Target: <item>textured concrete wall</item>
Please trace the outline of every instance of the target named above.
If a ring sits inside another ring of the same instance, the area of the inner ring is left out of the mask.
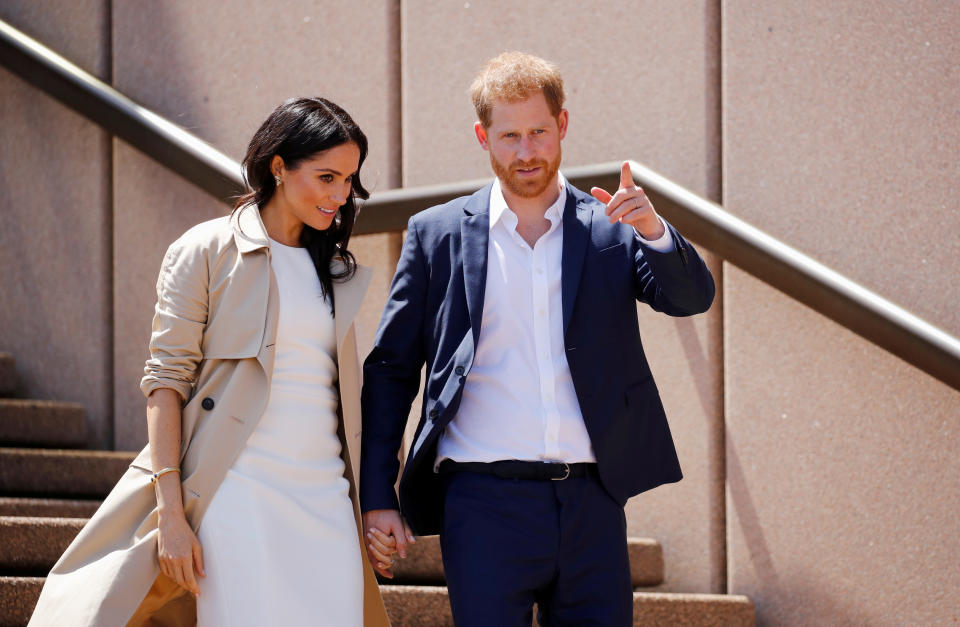
[[[565,166],[634,158],[702,194],[715,197],[718,191],[718,7],[713,2],[606,2],[591,8],[572,0],[511,4],[508,12],[501,3],[483,1],[455,2],[412,0],[403,2],[403,174],[405,186],[491,176],[488,156],[477,144],[472,127],[475,117],[466,89],[484,61],[504,50],[521,49],[557,62],[565,80],[571,124],[563,146]],[[658,538],[664,545],[667,567],[666,590],[717,591],[722,585],[722,530],[713,514],[722,508],[722,489],[717,472],[720,425],[720,307],[712,314],[680,322],[644,311],[640,314],[643,334],[677,441],[686,479],[678,485],[663,487],[628,504],[629,533]]]
[[[730,591],[749,595],[757,605],[758,624],[868,624],[872,625],[945,624],[957,621],[960,584],[960,546],[957,542],[956,506],[960,499],[960,441],[957,437],[960,394],[734,269],[726,270],[725,351]],[[958,126],[960,4],[932,2],[759,3],[728,0],[723,4],[723,150],[725,207],[954,334],[959,334],[960,213],[956,199]]]
[[[215,3],[126,1],[113,3],[114,75],[115,87],[240,160],[251,135],[276,105],[290,96],[323,95],[344,106],[367,133],[372,147],[361,176],[370,190],[393,188],[399,183],[396,131],[399,123],[395,103],[396,9],[389,3],[365,0],[330,11],[314,2],[288,2],[282,8],[266,3],[244,3],[244,7]],[[116,241],[115,262],[115,305],[116,447],[139,448],[146,440],[143,399],[137,387],[147,350],[157,274],[165,247],[192,224],[227,213],[228,208],[121,142],[116,149],[114,221]],[[368,350],[398,252],[398,234],[356,238],[352,247],[360,262],[377,267],[377,275],[359,320],[361,352]]]
[[[82,403],[87,409],[90,427],[87,438],[90,446],[108,447],[112,444],[111,323],[110,137],[97,127],[6,70],[0,68],[0,188],[3,198],[0,254],[0,349],[15,354],[20,396]],[[109,65],[108,5],[104,0],[86,0],[64,3],[11,0],[0,3],[0,19],[53,47],[89,73],[108,79]]]

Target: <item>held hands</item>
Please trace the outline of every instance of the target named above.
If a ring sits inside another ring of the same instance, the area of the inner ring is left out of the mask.
[[[396,562],[395,554],[402,558],[406,558],[408,545],[416,542],[415,537],[397,510],[382,509],[369,511],[363,514],[364,540],[369,561],[375,570],[383,576],[389,578],[393,577],[392,567]]]
[[[185,517],[181,514],[160,521],[158,539],[158,555],[161,571],[168,577],[193,594],[199,597],[199,589],[196,579],[195,574],[205,578],[201,545]]]
[[[645,239],[651,241],[656,240],[663,236],[665,229],[649,200],[642,189],[634,184],[629,163],[624,161],[621,168],[620,187],[613,196],[601,188],[593,187],[590,192],[595,198],[606,205],[606,213],[611,224],[617,221],[630,225]]]

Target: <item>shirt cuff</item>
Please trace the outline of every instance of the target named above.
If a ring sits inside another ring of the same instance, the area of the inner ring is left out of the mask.
[[[662,217],[657,216],[664,229],[664,234],[656,240],[652,241],[646,239],[641,236],[639,232],[635,229],[636,236],[642,244],[656,251],[665,253],[675,251],[675,243],[670,231]]]

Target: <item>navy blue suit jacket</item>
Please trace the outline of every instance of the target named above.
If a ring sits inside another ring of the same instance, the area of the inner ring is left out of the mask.
[[[413,215],[373,349],[364,364],[363,419],[360,494],[361,510],[399,508],[417,535],[439,533],[443,500],[439,478],[433,470],[438,436],[456,414],[480,336],[486,277],[491,184],[475,193]],[[638,300],[668,315],[685,316],[707,311],[715,292],[713,277],[697,252],[672,226],[667,225],[677,247],[674,252],[660,253],[643,245],[629,225],[608,223],[603,204],[567,183],[563,220],[562,271],[562,314],[566,355],[578,401],[597,461],[601,483],[621,503],[636,494],[682,477],[664,410],[641,344],[635,304]],[[399,502],[394,487],[399,468],[398,452],[413,399],[420,388],[421,369],[426,363],[426,382],[420,419],[399,486]]]

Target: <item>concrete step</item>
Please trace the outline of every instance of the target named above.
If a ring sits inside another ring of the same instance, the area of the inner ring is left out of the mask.
[[[14,394],[17,387],[17,382],[15,366],[15,361],[13,357],[10,353],[0,352],[0,397],[11,396]]]
[[[81,404],[51,401],[14,399],[0,399],[0,446],[43,446],[61,448],[86,448],[87,420],[85,408]]]
[[[86,522],[86,518],[4,517],[0,517],[0,573],[8,575],[43,575],[48,572]]]
[[[0,516],[44,517],[61,518],[90,518],[103,501],[87,499],[54,499],[32,498],[0,497]]]
[[[755,623],[755,611],[752,602],[747,597],[736,595],[719,595],[634,592],[634,625],[660,627],[692,626],[705,627],[752,627]],[[382,586],[381,590],[393,627],[452,627],[453,623],[448,604],[446,589],[441,587],[415,586]],[[22,627],[26,624],[39,596],[44,578],[24,577],[0,577],[0,627]]]
[[[84,517],[55,518],[6,515],[0,518],[0,573],[41,573],[49,570],[86,522]],[[415,582],[421,584],[429,583],[440,585],[445,583],[438,538],[433,536],[419,539],[409,552],[407,560],[401,560],[393,580],[382,580],[383,585],[393,585]],[[657,542],[647,539],[630,539],[628,543],[634,587],[659,585],[663,579],[662,550]]]
[[[753,627],[755,623],[755,608],[747,597],[736,595],[689,594],[633,592],[634,626],[655,627],[679,627],[686,626],[709,627]],[[446,588],[434,586],[380,586],[392,627],[454,627],[449,607]]]
[[[0,627],[22,627],[27,624],[38,599],[44,581],[43,577],[14,577],[0,576]]]
[[[383,585],[404,584],[443,585],[445,582],[438,535],[418,538],[416,544],[410,546],[407,558],[399,561],[395,567],[393,579],[380,579]],[[664,576],[664,564],[662,546],[655,540],[643,538],[628,538],[628,549],[630,561],[632,583],[634,587],[647,587],[662,584]]]
[[[0,448],[0,496],[42,496],[58,498],[102,498],[109,492],[126,470],[136,454],[131,452],[89,451],[42,449]]]

